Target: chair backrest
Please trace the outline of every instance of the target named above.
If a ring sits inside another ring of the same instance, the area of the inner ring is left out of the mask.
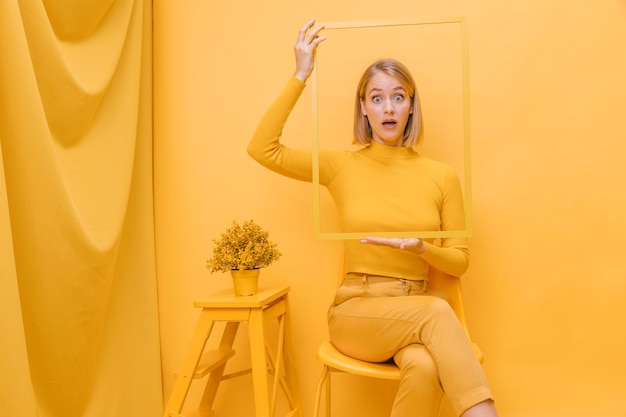
[[[429,291],[443,293],[459,320],[467,334],[469,335],[465,312],[461,283],[461,279],[442,272],[436,269],[431,267],[429,271]]]

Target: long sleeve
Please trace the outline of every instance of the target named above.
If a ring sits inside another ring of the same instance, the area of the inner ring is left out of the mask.
[[[265,113],[253,135],[247,149],[249,155],[259,163],[271,170],[291,178],[304,181],[311,181],[312,171],[311,150],[300,150],[288,148],[280,143],[283,128],[290,114],[304,89],[305,84],[294,76],[290,80]]]
[[[427,250],[421,256],[428,264],[444,273],[458,277],[465,273],[469,265],[469,250],[466,238],[459,237],[442,239],[441,246],[436,246],[431,244],[427,244]],[[441,210],[441,229],[444,231],[460,231],[465,230],[465,213],[462,193],[458,177],[454,171],[450,169],[446,176],[444,191],[443,202]]]
[[[453,276],[459,277],[463,275],[469,266],[469,250],[466,244],[452,247],[439,247],[431,244],[427,244],[427,250],[421,257],[430,265],[440,271]]]

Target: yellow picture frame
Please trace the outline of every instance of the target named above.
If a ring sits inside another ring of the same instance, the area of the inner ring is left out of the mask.
[[[321,208],[319,168],[319,155],[318,72],[316,64],[310,79],[312,91],[312,167],[314,236],[318,239],[343,240],[360,239],[367,236],[384,237],[409,237],[432,238],[467,237],[471,236],[472,230],[471,151],[469,76],[469,57],[468,24],[466,16],[453,16],[449,17],[422,18],[349,22],[337,22],[323,23],[325,32],[330,31],[390,27],[397,27],[431,25],[459,25],[460,31],[462,94],[463,168],[464,206],[465,214],[465,229],[450,231],[419,231],[391,232],[337,233],[321,232]]]

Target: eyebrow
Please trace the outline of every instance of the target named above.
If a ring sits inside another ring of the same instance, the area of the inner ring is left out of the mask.
[[[406,91],[404,87],[400,85],[400,86],[395,87],[391,90],[395,91],[400,90],[407,92]],[[383,91],[383,89],[374,87],[375,88],[370,89],[368,93],[369,94],[373,93],[371,92]]]

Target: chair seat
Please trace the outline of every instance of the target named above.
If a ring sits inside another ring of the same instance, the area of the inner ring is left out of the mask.
[[[381,379],[400,380],[400,370],[394,362],[382,363],[376,363],[359,360],[346,355],[341,352],[328,340],[322,343],[317,352],[317,359],[323,364],[328,366],[332,369],[368,377],[373,377]],[[478,359],[482,364],[484,358],[481,349],[473,342],[472,347]]]
[[[328,339],[320,345],[317,353],[317,357],[320,362],[334,370],[338,370],[349,373],[368,377],[373,377],[381,379],[400,380],[400,370],[393,362],[387,363],[376,363],[359,360],[348,356],[337,350],[333,344]]]

